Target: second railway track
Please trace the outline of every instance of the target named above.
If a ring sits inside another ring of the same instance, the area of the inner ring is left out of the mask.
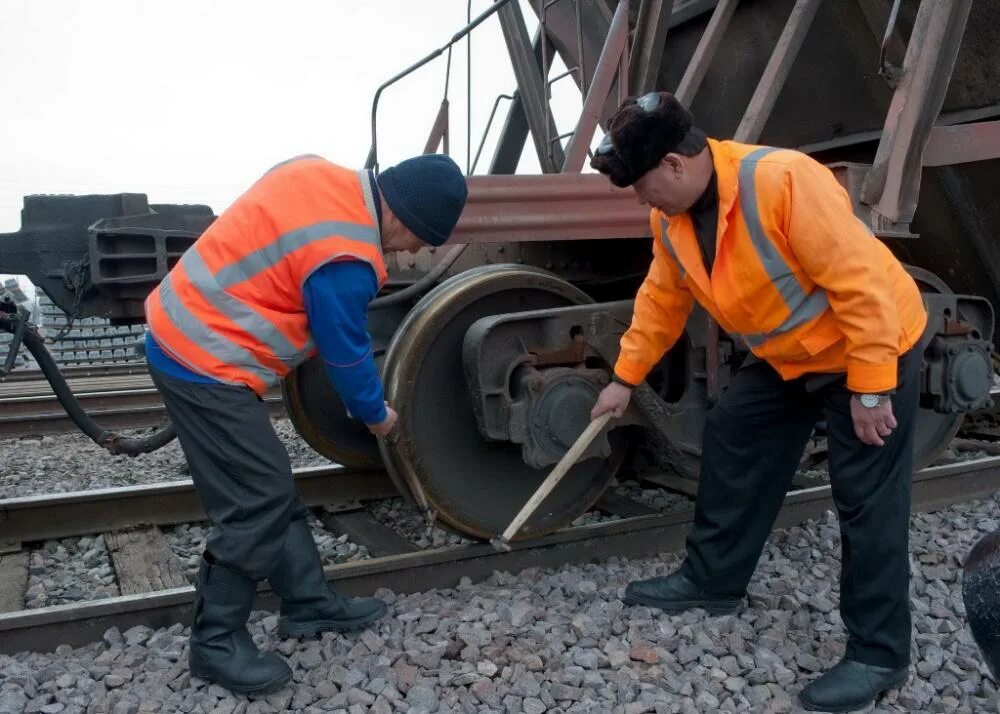
[[[570,527],[531,542],[516,543],[511,553],[499,553],[483,542],[421,550],[359,506],[343,506],[324,519],[328,526],[350,536],[353,542],[367,546],[373,558],[326,567],[327,574],[345,594],[369,593],[383,586],[401,594],[457,585],[463,577],[481,581],[495,571],[511,571],[599,560],[613,556],[636,557],[681,549],[693,518],[693,510],[663,514],[636,502],[609,493],[595,508],[619,519],[595,524]],[[107,527],[124,528],[154,523],[168,524],[202,517],[188,481],[160,486],[0,501],[0,525],[10,551],[33,539],[93,533]],[[185,585],[90,601],[0,613],[0,653],[51,650],[60,644],[81,645],[98,639],[112,625],[122,631],[136,625],[159,627],[190,620],[194,589]],[[1000,489],[1000,455],[931,467],[914,474],[913,511],[934,511],[957,502],[988,497]],[[336,468],[313,468],[296,472],[301,491],[309,504],[351,503],[392,494],[385,474]],[[775,527],[787,527],[818,517],[833,506],[829,485],[789,492]],[[277,602],[265,583],[260,586],[256,607],[274,608]],[[83,516],[92,512],[91,528]]]
[[[166,420],[165,410],[159,394],[145,369],[131,368],[118,370],[78,369],[68,376],[68,385],[85,410],[101,426],[110,429],[124,429],[157,426]],[[76,431],[77,427],[66,413],[47,382],[38,379],[8,378],[0,383],[0,438],[52,435]],[[273,416],[284,415],[284,409],[279,390],[272,390],[265,398]]]

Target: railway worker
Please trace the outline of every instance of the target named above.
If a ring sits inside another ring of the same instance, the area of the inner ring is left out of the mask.
[[[753,351],[707,417],[694,525],[686,543],[686,558],[678,570],[668,576],[629,582],[624,601],[674,612],[700,607],[714,614],[737,610],[815,423],[826,418],[832,491],[840,518],[842,562],[840,611],[849,636],[844,659],[798,695],[808,710],[846,711],[860,708],[907,680],[910,652],[908,529],[914,424],[917,411],[921,355],[914,348],[928,321],[918,288],[895,257],[853,214],[851,200],[827,168],[800,152],[709,139],[693,125],[690,113],[669,93],[657,92],[626,100],[610,122],[610,130],[591,162],[618,187],[633,186],[640,202],[651,206],[653,261],[636,298],[631,326],[622,337],[613,380],[601,393],[591,416],[626,410],[631,394],[679,337],[696,299],[727,333]]]
[[[147,299],[147,361],[187,460],[197,492],[212,525],[198,576],[189,658],[191,674],[239,693],[262,693],[282,687],[292,675],[288,666],[277,654],[259,652],[245,627],[258,582],[266,578],[281,601],[278,633],[293,636],[363,628],[386,613],[385,603],[373,597],[346,599],[328,586],[304,507],[294,487],[289,456],[274,431],[262,395],[292,369],[318,350],[330,379],[349,412],[379,438],[390,433],[398,415],[385,401],[367,330],[367,306],[388,277],[383,253],[414,250],[447,241],[465,204],[468,189],[460,168],[444,154],[413,157],[378,174],[344,168],[309,154],[277,165],[256,181],[198,239]]]

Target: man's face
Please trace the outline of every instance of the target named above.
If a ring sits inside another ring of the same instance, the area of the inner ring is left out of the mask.
[[[382,248],[384,253],[392,253],[401,251],[414,252],[428,245],[406,227],[398,217],[388,207],[383,198],[383,223]]]
[[[677,154],[667,154],[656,167],[650,170],[633,184],[639,203],[659,209],[669,217],[685,213],[698,198],[698,189],[684,157]]]
[[[390,253],[400,251],[415,252],[421,248],[428,245],[409,230],[405,230],[395,235],[392,239],[384,244],[384,252]]]

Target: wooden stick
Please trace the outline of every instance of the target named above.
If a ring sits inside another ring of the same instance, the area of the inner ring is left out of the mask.
[[[549,474],[541,485],[524,506],[499,538],[490,540],[495,549],[506,551],[510,549],[509,543],[530,516],[536,511],[543,501],[558,484],[612,417],[612,412],[607,412],[591,422]]]

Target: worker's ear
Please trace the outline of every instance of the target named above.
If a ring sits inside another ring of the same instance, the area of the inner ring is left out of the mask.
[[[428,244],[411,232],[408,232],[406,244],[402,249],[409,252],[415,252],[425,247],[428,247]]]
[[[661,161],[661,165],[666,167],[671,174],[678,178],[682,176],[684,172],[685,166],[683,158],[679,154],[673,153],[667,153]]]

